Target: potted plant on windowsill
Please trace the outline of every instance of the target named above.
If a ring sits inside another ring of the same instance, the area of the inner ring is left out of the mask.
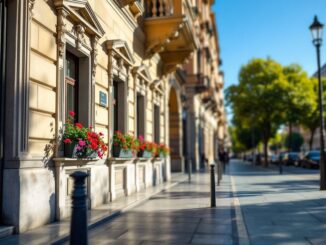
[[[65,157],[72,158],[95,158],[97,157],[102,158],[105,153],[108,149],[106,145],[103,140],[103,134],[94,132],[92,127],[86,128],[80,123],[74,123],[75,112],[69,112],[68,120],[65,125],[63,137],[64,147],[64,153]]]
[[[134,157],[137,151],[137,143],[135,137],[131,135],[127,134],[122,134],[119,130],[118,132],[117,130],[113,136],[112,157],[123,158],[130,158]]]
[[[153,157],[154,152],[152,151],[155,150],[155,147],[153,147],[153,144],[154,143],[145,141],[143,136],[139,136],[139,138],[137,140],[138,152],[137,156],[143,158],[149,158]]]
[[[163,144],[159,144],[158,147],[157,153],[158,151],[157,157],[163,158],[167,157],[170,153],[171,150],[170,149],[167,145]]]

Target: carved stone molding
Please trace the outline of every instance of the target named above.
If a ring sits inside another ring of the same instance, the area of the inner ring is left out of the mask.
[[[98,39],[97,37],[93,37],[92,42],[92,79],[94,83],[95,81],[96,74],[96,70],[98,63],[97,57],[98,55],[98,50],[97,46],[98,44]]]
[[[57,43],[59,55],[62,58],[65,52],[66,36],[65,38],[66,29],[66,25],[65,23],[68,12],[63,8],[58,8],[57,10],[58,14],[57,21]]]
[[[57,10],[57,43],[59,52],[59,56],[62,57],[65,51],[66,36],[68,31],[67,26],[68,17],[74,26],[73,30],[76,40],[76,48],[80,49],[85,42],[86,33],[90,38],[101,38],[104,34],[104,30],[97,19],[95,14],[92,9],[87,0],[54,0],[54,4]]]
[[[76,38],[76,45],[77,49],[81,49],[82,44],[85,42],[85,27],[83,25],[79,24],[75,26],[74,29],[75,34]]]
[[[108,62],[108,66],[109,76],[117,77],[118,78],[122,81],[128,82],[129,74],[131,72],[131,68],[132,66],[135,62],[131,52],[126,42],[122,40],[107,40],[106,43],[107,51],[109,60]]]
[[[30,17],[34,16],[33,15],[32,10],[33,12],[34,5],[36,0],[29,0],[28,3],[29,7]]]

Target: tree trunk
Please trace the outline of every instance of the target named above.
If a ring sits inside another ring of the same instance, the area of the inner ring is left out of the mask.
[[[264,139],[264,157],[263,166],[267,168],[268,166],[268,139]]]
[[[310,134],[309,145],[309,149],[311,152],[312,148],[313,140],[315,132],[316,129],[314,128],[315,129],[310,129]]]
[[[288,151],[291,152],[292,150],[292,124],[293,123],[289,122],[289,129],[288,144]]]

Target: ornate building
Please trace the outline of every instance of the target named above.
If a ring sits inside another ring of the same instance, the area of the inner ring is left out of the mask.
[[[1,26],[0,39],[1,61],[1,97],[0,144],[1,170],[0,174],[1,204],[1,224],[14,226],[16,232],[22,232],[70,216],[71,173],[77,169],[89,173],[87,188],[89,209],[170,179],[172,171],[184,171],[188,162],[192,159],[193,169],[198,169],[215,160],[219,144],[225,140],[225,119],[222,90],[223,86],[223,74],[219,69],[221,61],[215,18],[211,10],[212,0],[146,0],[142,1],[128,0],[0,0]],[[75,111],[79,122],[104,133],[104,139],[111,150],[113,133],[117,130],[136,136],[143,135],[146,140],[169,144],[172,154],[166,158],[114,158],[110,152],[102,159],[83,159],[65,158],[63,152],[62,133],[69,111]]]

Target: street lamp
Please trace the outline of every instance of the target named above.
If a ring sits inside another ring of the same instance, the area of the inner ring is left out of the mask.
[[[325,181],[326,173],[325,161],[324,142],[324,127],[323,106],[323,96],[322,91],[323,89],[321,79],[320,58],[320,48],[322,44],[322,38],[323,24],[321,24],[318,20],[317,16],[314,17],[314,22],[311,24],[309,28],[312,34],[313,39],[313,43],[316,48],[317,54],[317,61],[318,69],[317,73],[318,75],[318,84],[319,88],[318,95],[318,100],[320,116],[320,190],[326,190],[326,179]]]

